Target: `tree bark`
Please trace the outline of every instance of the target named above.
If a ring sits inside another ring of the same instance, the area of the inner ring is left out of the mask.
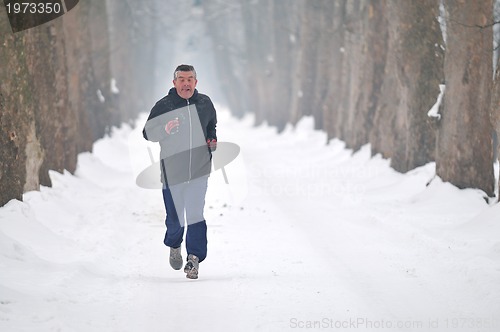
[[[317,80],[316,74],[318,53],[319,38],[321,33],[317,24],[322,14],[320,4],[316,1],[307,3],[304,7],[301,21],[300,46],[300,57],[298,65],[299,89],[294,97],[298,98],[297,105],[297,115],[293,116],[293,121],[298,121],[303,115],[312,115],[314,111],[315,91]]]
[[[491,102],[490,113],[490,118],[495,134],[493,148],[494,161],[498,161],[500,158],[500,102],[500,58],[498,58],[492,90]],[[498,188],[500,188],[500,178],[499,174],[495,174],[499,179]],[[497,197],[497,199],[500,199],[500,193]]]
[[[442,66],[443,62],[442,39],[438,21],[438,3],[434,1],[409,1],[397,0],[386,6],[389,28],[388,54],[381,97],[375,117],[375,126],[373,138],[373,144],[374,152],[381,152],[384,157],[391,158],[391,166],[401,172],[405,172],[434,160],[436,133],[427,113],[435,102],[440,91],[438,86],[443,80]]]
[[[362,23],[361,32],[364,36],[360,53],[358,64],[362,73],[362,79],[359,83],[359,94],[353,99],[352,104],[356,107],[352,110],[355,121],[348,140],[346,140],[347,147],[351,148],[356,151],[369,142],[373,129],[373,121],[381,93],[381,88],[383,84],[387,55],[387,43],[388,25],[386,15],[386,1],[374,1],[366,0],[362,6],[361,19]]]
[[[366,29],[370,21],[369,14],[369,1],[358,1],[356,2],[350,2],[346,14],[346,32],[345,32],[343,72],[344,83],[342,85],[342,112],[344,113],[343,120],[340,130],[340,136],[346,143],[347,147],[359,148],[355,142],[358,135],[362,132],[366,137],[364,144],[368,141],[367,137],[370,131],[365,125],[366,113],[367,111],[366,106],[361,104],[364,93],[371,93],[365,89],[370,87],[364,82],[370,82],[371,68],[373,63],[372,50],[367,49],[367,33]]]
[[[460,188],[477,188],[482,190],[489,196],[493,196],[494,186],[492,143],[491,135],[492,129],[489,114],[489,108],[491,104],[490,95],[492,84],[492,28],[478,28],[492,22],[492,13],[493,5],[491,0],[479,1],[465,1],[445,0],[445,7],[448,13],[447,30],[447,40],[444,69],[446,80],[446,90],[444,98],[444,108],[440,125],[438,137],[437,173],[444,181],[448,181]]]
[[[271,0],[266,0],[257,2],[249,2],[242,0],[242,13],[246,42],[244,53],[248,62],[247,75],[251,89],[253,110],[255,117],[255,122],[257,125],[269,120],[268,115],[268,111],[271,106],[269,103],[273,96],[271,80],[276,64],[274,64],[272,56],[274,27],[272,20],[272,13]]]
[[[397,39],[398,36],[396,31],[400,21],[390,16],[390,6],[399,5],[387,2],[384,8],[387,19],[387,55],[384,69],[380,94],[373,120],[373,129],[370,142],[372,147],[372,154],[380,153],[385,158],[391,158],[395,155],[397,147],[397,142],[401,140],[406,140],[404,128],[405,124],[404,117],[397,113],[404,111],[397,108],[400,103],[400,88],[398,80],[398,58],[400,55],[396,53]]]
[[[431,0],[414,2],[399,0],[398,6],[390,7],[389,16],[395,18],[398,22],[397,26],[393,26],[396,39],[395,52],[401,56],[397,58],[397,70],[399,85],[400,102],[395,110],[402,119],[403,127],[399,129],[397,143],[395,153],[391,160],[391,166],[400,172],[405,172],[435,160],[436,132],[427,114],[435,102],[440,92],[439,85],[444,82],[443,67],[444,58],[442,34],[437,19],[439,13],[438,2]]]
[[[269,112],[269,124],[277,127],[279,131],[283,130],[290,119],[290,113],[293,83],[292,82],[296,68],[294,67],[295,61],[295,45],[291,40],[291,36],[293,24],[291,17],[296,13],[297,4],[293,2],[290,3],[282,0],[273,0],[271,3],[271,20],[273,24],[273,39],[271,51],[271,56],[269,69],[271,73],[270,79],[272,95],[267,103],[270,105]]]
[[[33,100],[30,93],[31,89],[31,83],[25,62],[25,52],[26,46],[23,38],[24,32],[13,34],[6,13],[0,13],[0,60],[1,64],[0,69],[0,189],[0,206],[4,205],[11,199],[21,199],[27,176],[26,163],[27,159],[26,150],[28,133],[34,124]]]
[[[2,63],[0,71],[0,185],[2,189],[0,196],[0,206],[12,198],[21,199],[24,192],[39,189],[40,185],[51,185],[49,170],[74,172],[76,168],[77,156],[79,152],[91,150],[93,142],[104,135],[105,129],[110,123],[109,102],[99,100],[98,90],[106,97],[109,93],[109,62],[104,59],[97,60],[101,53],[108,55],[107,44],[98,31],[94,32],[94,40],[89,29],[93,27],[106,36],[107,30],[105,11],[101,6],[98,11],[102,15],[94,22],[91,13],[92,5],[100,5],[99,1],[94,0],[81,3],[62,17],[33,28],[13,34],[3,16],[0,21],[0,59]],[[94,65],[99,73],[99,78],[96,78]]]

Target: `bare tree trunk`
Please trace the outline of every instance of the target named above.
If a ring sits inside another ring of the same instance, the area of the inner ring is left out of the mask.
[[[90,55],[94,76],[95,76],[96,92],[99,101],[94,112],[97,124],[96,129],[96,137],[101,138],[111,125],[120,125],[125,119],[119,112],[118,105],[114,94],[111,90],[111,81],[112,77],[111,72],[110,43],[108,29],[108,10],[106,1],[100,0],[87,0],[90,4],[90,8],[88,8],[88,14],[92,23],[89,25],[91,45],[90,44],[91,51]]]
[[[101,7],[92,14],[101,13],[93,22],[91,12],[92,4],[99,5],[99,1],[94,0],[82,3],[62,17],[31,29],[14,34],[10,30],[6,21],[1,20],[0,58],[3,64],[0,69],[0,122],[1,132],[9,135],[0,135],[0,186],[7,189],[0,191],[0,206],[13,198],[21,199],[24,192],[38,189],[40,185],[51,185],[49,170],[73,172],[76,168],[77,153],[91,149],[93,141],[103,136],[106,127],[109,123],[109,103],[99,98],[109,95],[109,64],[105,59],[99,57],[100,53],[108,55],[106,39],[107,27],[105,10]],[[94,28],[94,40],[91,35],[90,27]],[[99,73],[96,78],[94,65]]]
[[[415,1],[392,1],[386,8],[389,25],[388,59],[385,72],[381,98],[375,118],[375,132],[372,137],[374,152],[380,152],[386,157],[391,158],[391,166],[400,172],[405,172],[433,160],[435,151],[435,130],[432,126],[427,113],[434,103],[440,91],[439,86],[443,79],[442,69],[443,53],[440,47],[442,40],[441,34],[437,20],[438,12],[438,3],[434,1]]]
[[[440,92],[439,85],[445,81],[443,72],[444,56],[442,35],[437,18],[439,14],[439,3],[433,0],[426,1],[412,2],[402,1],[400,16],[403,22],[411,21],[418,17],[417,22],[409,29],[401,28],[402,44],[402,53],[405,64],[404,69],[399,72],[408,97],[406,106],[407,114],[408,134],[405,155],[403,161],[395,168],[405,172],[435,160],[437,132],[428,115],[429,111],[435,103]]]
[[[272,71],[271,82],[272,97],[269,101],[270,108],[269,111],[269,124],[277,126],[279,131],[285,128],[290,119],[290,112],[292,95],[292,80],[296,69],[294,68],[295,58],[295,45],[291,40],[290,34],[292,33],[293,23],[291,17],[296,13],[297,4],[293,2],[289,2],[281,0],[273,0],[271,3],[272,8],[273,36],[270,70]]]
[[[260,51],[258,47],[257,48],[260,30],[259,23],[257,20],[258,16],[257,8],[252,4],[245,0],[240,0],[243,30],[245,41],[242,57],[246,67],[243,73],[243,78],[247,83],[249,96],[248,101],[248,109],[256,114],[256,123],[262,122],[264,118],[260,118],[258,110],[260,107],[260,94],[257,85],[261,83],[259,75],[264,75],[260,67],[259,69],[259,57]]]
[[[341,69],[341,82],[340,99],[338,103],[338,110],[340,117],[337,125],[337,129],[339,133],[338,137],[345,141],[348,145],[351,136],[352,130],[359,119],[354,118],[356,104],[355,100],[359,93],[360,82],[363,80],[361,68],[362,49],[364,45],[364,36],[362,35],[361,26],[363,20],[361,17],[361,7],[363,3],[359,1],[347,1],[345,7],[343,33],[344,39],[341,51],[343,59]]]
[[[314,107],[313,103],[314,99],[317,80],[316,74],[317,64],[319,39],[321,32],[317,24],[321,16],[321,5],[316,1],[306,3],[303,9],[303,13],[301,21],[301,30],[299,42],[301,52],[297,70],[298,72],[300,85],[297,94],[298,98],[297,109],[299,116],[294,116],[294,121],[298,120],[301,116],[308,115],[312,115],[314,111]]]
[[[274,27],[272,20],[271,3],[272,0],[267,0],[256,2],[249,2],[242,0],[242,13],[245,30],[245,35],[247,43],[245,51],[248,64],[247,76],[250,84],[253,101],[253,110],[256,116],[256,125],[268,120],[268,111],[271,106],[269,103],[273,98],[273,91],[271,91],[271,81],[276,65],[272,56]]]
[[[302,84],[301,79],[300,65],[302,60],[303,53],[303,49],[300,44],[301,38],[302,21],[306,4],[306,0],[296,0],[294,10],[291,14],[290,23],[290,33],[289,38],[291,45],[291,50],[293,59],[291,72],[289,73],[290,87],[290,101],[289,114],[288,118],[290,123],[294,125],[299,121],[302,116],[299,109],[300,105],[299,105],[301,89]]]
[[[356,2],[350,2],[346,14],[346,25],[344,53],[345,60],[344,65],[343,77],[348,78],[343,85],[343,97],[342,110],[344,114],[340,137],[346,142],[347,147],[354,147],[359,148],[355,142],[358,135],[362,132],[366,137],[362,144],[367,142],[370,130],[365,128],[366,110],[366,106],[360,103],[365,93],[371,92],[363,90],[367,88],[365,82],[370,82],[371,66],[373,65],[372,50],[367,48],[367,33],[366,29],[370,21],[369,14],[369,1],[358,1]]]
[[[379,153],[385,158],[392,158],[396,152],[398,141],[402,140],[406,143],[405,131],[403,129],[405,125],[405,117],[398,115],[399,110],[400,98],[398,76],[398,58],[400,55],[396,53],[397,39],[397,26],[399,21],[390,16],[390,7],[396,5],[392,2],[387,2],[384,7],[387,25],[387,31],[384,33],[387,38],[387,55],[382,76],[382,84],[378,101],[374,114],[373,123],[373,128],[370,141],[372,148],[372,153]]]
[[[490,117],[493,128],[496,134],[493,141],[496,144],[493,144],[494,154],[494,161],[498,161],[500,158],[500,142],[499,144],[500,136],[500,57],[497,62],[495,76],[492,89],[491,103],[490,112]],[[500,181],[499,179],[498,187],[500,188]],[[500,199],[500,193],[498,198],[496,199]],[[498,176],[500,174],[495,174]]]
[[[67,55],[66,60],[68,83],[68,90],[70,106],[75,112],[74,130],[76,131],[78,139],[77,146],[77,151],[91,151],[93,141],[101,136],[99,132],[99,122],[96,117],[96,113],[101,107],[97,91],[99,87],[96,81],[92,64],[92,51],[91,47],[92,43],[89,24],[90,2],[84,2],[75,7],[74,9],[62,17],[64,38],[66,42],[65,46]]]
[[[493,5],[491,0],[479,1],[463,1],[445,0],[445,7],[448,13],[447,30],[447,43],[444,68],[446,80],[446,90],[444,98],[444,107],[438,135],[437,173],[444,181],[448,181],[461,188],[478,188],[482,190],[489,196],[493,196],[494,186],[491,133],[492,128],[489,116],[489,108],[491,104],[490,94],[492,83],[492,28],[478,28],[492,22],[492,13]]]
[[[310,58],[306,60],[313,65],[314,70],[312,73],[314,82],[313,87],[313,98],[309,100],[309,109],[315,120],[315,129],[325,129],[325,124],[324,117],[325,111],[332,106],[328,104],[327,97],[330,86],[334,78],[331,74],[335,45],[333,44],[335,40],[335,32],[333,29],[335,16],[335,2],[327,0],[319,0],[315,2],[314,15],[313,19],[305,24],[313,25],[315,29],[307,28],[313,32],[314,36],[317,40],[314,47],[310,45],[304,47],[314,48],[316,53],[316,58]],[[314,7],[312,3],[307,6]]]
[[[330,51],[327,75],[329,77],[327,93],[325,99],[325,104],[322,109],[324,126],[329,139],[341,136],[342,102],[343,98],[342,91],[343,88],[342,83],[344,79],[342,70],[344,61],[347,61],[344,57],[344,48],[346,0],[334,1],[332,25],[326,29],[326,34],[325,39],[329,39],[326,45]],[[330,14],[325,12],[323,15]]]
[[[394,27],[397,38],[395,52],[401,56],[397,60],[397,71],[399,83],[400,102],[395,111],[404,119],[405,126],[399,130],[399,136],[403,138],[397,146],[395,153],[391,160],[391,165],[398,171],[405,172],[425,164],[435,159],[435,152],[436,132],[427,114],[435,102],[440,92],[439,85],[444,81],[443,72],[443,66],[444,54],[442,48],[443,43],[442,36],[437,18],[439,13],[438,3],[433,0],[420,1],[416,2],[399,0],[397,6],[390,6],[389,15],[399,22]]]
[[[230,110],[232,114],[240,118],[252,108],[249,106],[248,97],[251,94],[248,88],[248,82],[245,78],[247,61],[245,58],[244,41],[244,26],[241,24],[243,7],[241,4],[235,4],[230,7],[223,3],[204,1],[203,5],[205,21],[205,25],[208,33],[212,38],[214,46],[214,58],[217,75],[217,81],[221,89],[224,93]]]
[[[361,20],[362,24],[360,33],[364,35],[360,52],[357,63],[362,74],[362,79],[358,82],[359,86],[359,90],[358,94],[354,96],[351,103],[354,107],[352,111],[353,126],[346,142],[347,146],[355,150],[359,149],[365,144],[369,143],[373,127],[373,121],[380,96],[385,70],[387,55],[387,44],[388,24],[386,18],[386,1],[373,1],[367,0],[362,2],[361,13]]]
[[[0,60],[1,64],[0,69],[0,189],[0,207],[12,199],[21,199],[27,176],[27,160],[26,147],[29,133],[34,125],[33,99],[29,93],[31,89],[31,84],[24,57],[26,46],[23,37],[26,33],[13,34],[5,14],[0,19]],[[33,165],[37,172],[36,165]]]
[[[49,169],[61,172],[66,169],[72,172],[76,169],[76,160],[78,152],[75,148],[76,136],[73,131],[74,119],[68,106],[69,102],[67,90],[65,61],[66,57],[64,37],[61,20],[55,20],[43,26],[28,30],[25,37],[27,41],[26,56],[26,63],[32,84],[31,95],[34,100],[33,110],[34,114],[34,125],[29,134],[27,149],[27,165],[40,164],[37,174],[33,168],[27,175],[27,183],[29,187],[25,187],[25,191],[37,189],[39,184],[50,186],[51,182],[49,175]]]
[[[153,65],[156,61],[156,40],[158,36],[156,23],[163,18],[155,16],[156,2],[141,2],[126,0],[106,0],[106,6],[110,13],[109,18],[109,33],[111,53],[111,74],[116,81],[120,92],[117,103],[121,114],[127,119],[135,117],[140,111],[147,111],[155,99],[153,95],[155,89],[153,87],[156,81]],[[169,30],[162,32],[169,36]],[[175,29],[175,26],[168,26],[169,29]]]

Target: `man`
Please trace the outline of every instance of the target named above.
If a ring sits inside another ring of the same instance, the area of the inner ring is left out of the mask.
[[[179,65],[174,72],[173,87],[166,96],[159,100],[152,109],[143,131],[144,138],[150,141],[159,142],[161,147],[161,175],[163,186],[163,197],[166,210],[166,232],[164,242],[166,246],[170,247],[170,264],[175,271],[181,269],[183,262],[181,251],[181,245],[183,241],[185,218],[187,222],[186,240],[187,260],[184,270],[188,279],[198,279],[199,265],[207,256],[207,227],[203,214],[208,178],[211,168],[211,152],[215,150],[217,141],[216,130],[216,111],[209,97],[199,93],[196,89],[197,81],[195,68],[190,65]]]

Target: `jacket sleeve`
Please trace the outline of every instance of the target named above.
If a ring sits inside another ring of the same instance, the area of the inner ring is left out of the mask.
[[[217,119],[215,107],[214,107],[212,102],[210,101],[212,115],[209,122],[207,126],[207,138],[211,140],[213,139],[217,140],[216,129]]]
[[[143,135],[145,139],[154,142],[158,142],[161,140],[166,138],[165,125],[163,120],[161,116],[162,112],[162,107],[159,101],[152,109],[149,116],[147,121],[143,130]]]

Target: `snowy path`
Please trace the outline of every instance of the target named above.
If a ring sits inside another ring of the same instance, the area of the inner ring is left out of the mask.
[[[499,331],[500,324],[500,205],[488,206],[479,192],[472,190],[461,191],[436,179],[426,188],[435,171],[432,163],[402,176],[389,168],[389,162],[378,157],[371,158],[368,147],[353,155],[336,140],[325,146],[325,135],[312,130],[311,118],[302,120],[296,129],[288,128],[281,136],[266,126],[252,127],[250,117],[240,122],[219,111],[219,140],[237,143],[243,152],[226,169],[230,184],[226,185],[219,170],[211,176],[206,208],[209,231],[209,256],[201,266],[199,281],[186,280],[183,272],[170,270],[167,249],[162,243],[164,231],[161,191],[137,188],[134,181],[140,163],[148,158],[141,140],[140,128],[115,130],[114,135],[96,143],[93,154],[81,154],[76,175],[52,173],[53,187],[25,194],[25,202],[12,201],[0,210],[0,331],[287,331],[291,330],[434,331]]]

